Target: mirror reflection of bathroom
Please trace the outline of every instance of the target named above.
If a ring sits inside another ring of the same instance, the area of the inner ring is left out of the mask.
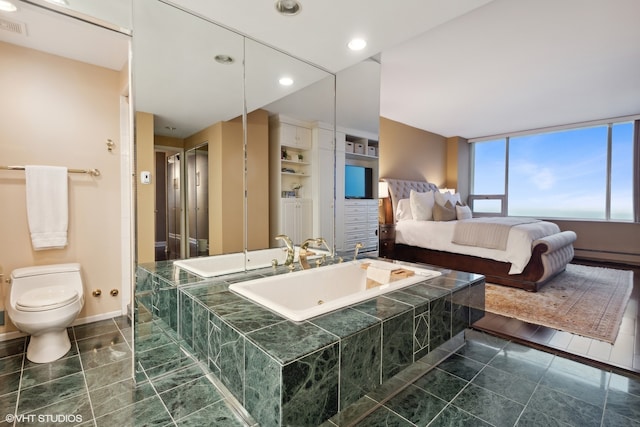
[[[185,161],[186,209],[186,226],[188,242],[185,247],[186,251],[185,256],[187,258],[201,256],[205,256],[209,254],[209,226],[208,169],[208,144],[204,143],[196,147],[187,150],[185,154]]]
[[[182,181],[181,174],[181,152],[167,147],[157,147],[155,153],[155,261],[179,259],[183,257],[182,242],[181,238],[183,225],[181,194],[180,190]]]

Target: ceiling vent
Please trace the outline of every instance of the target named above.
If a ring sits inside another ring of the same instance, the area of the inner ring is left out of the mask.
[[[4,30],[20,35],[26,36],[27,34],[26,28],[26,24],[14,21],[9,20],[5,18],[0,18],[0,30]]]

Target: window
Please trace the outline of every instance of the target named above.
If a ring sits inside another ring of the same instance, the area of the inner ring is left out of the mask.
[[[633,221],[634,217],[633,183],[634,147],[633,122],[621,122],[539,133],[513,136],[481,142],[472,142],[472,178],[470,202],[475,214],[504,214],[512,216]],[[494,208],[496,201],[502,201],[501,209]],[[490,207],[483,206],[486,202],[495,203]]]

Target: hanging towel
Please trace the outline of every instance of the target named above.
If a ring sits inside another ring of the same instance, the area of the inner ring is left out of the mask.
[[[68,207],[68,182],[67,168],[51,166],[25,166],[26,180],[26,197],[28,222],[31,234],[32,246],[36,250],[63,248],[67,245]]]

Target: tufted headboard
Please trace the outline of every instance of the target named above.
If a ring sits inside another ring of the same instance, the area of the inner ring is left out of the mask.
[[[424,181],[415,181],[385,178],[381,180],[388,183],[389,191],[391,197],[394,217],[397,209],[398,201],[402,199],[408,199],[412,189],[418,192],[438,191],[438,187],[434,184]]]

